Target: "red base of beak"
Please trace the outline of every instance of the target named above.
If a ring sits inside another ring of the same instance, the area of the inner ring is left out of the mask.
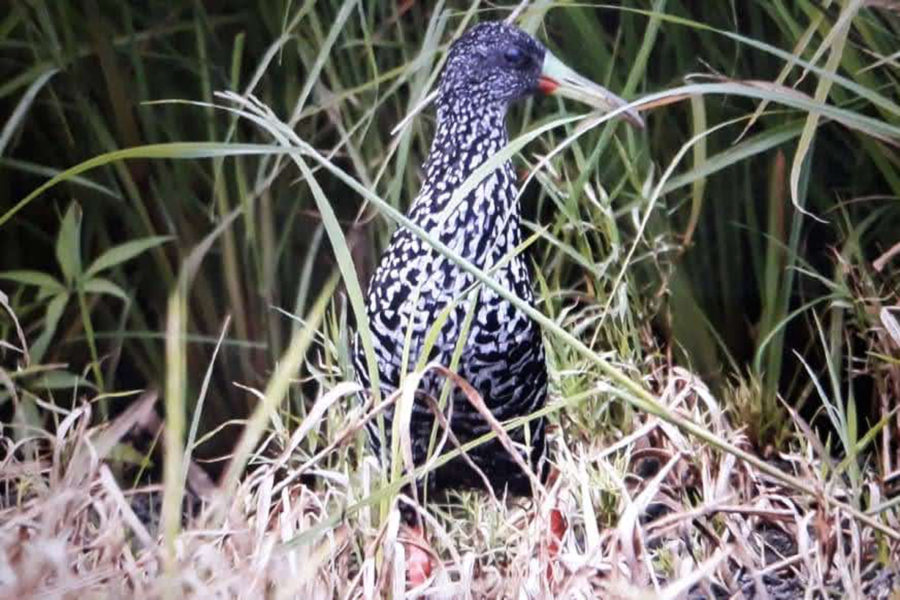
[[[538,89],[544,94],[548,95],[553,93],[560,85],[554,80],[550,78],[545,76],[540,76],[538,83]]]

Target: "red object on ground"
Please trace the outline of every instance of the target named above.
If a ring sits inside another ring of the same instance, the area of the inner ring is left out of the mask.
[[[431,555],[424,547],[427,543],[421,526],[408,527],[409,541],[404,542],[406,557],[406,578],[408,587],[413,588],[423,584],[430,576],[434,565]]]
[[[554,575],[553,562],[559,553],[561,542],[568,528],[568,523],[561,511],[557,508],[552,508],[549,513],[549,523],[550,535],[548,536],[547,547],[548,564],[546,570],[546,578],[549,583],[553,583],[555,578]]]
[[[557,508],[552,508],[549,514],[550,526],[550,540],[548,543],[548,550],[551,558],[557,557],[561,542],[567,530],[568,526],[567,522],[561,511]]]

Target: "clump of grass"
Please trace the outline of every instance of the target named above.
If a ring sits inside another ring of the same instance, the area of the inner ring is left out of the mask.
[[[659,418],[638,413],[632,434],[620,439],[604,436],[578,440],[558,432],[551,437],[555,473],[549,496],[570,524],[556,558],[546,553],[546,523],[540,506],[528,502],[496,503],[484,494],[461,493],[436,506],[428,520],[431,542],[438,561],[427,591],[439,597],[506,597],[523,592],[532,595],[630,597],[640,589],[655,589],[661,597],[680,597],[690,590],[708,595],[780,589],[856,589],[867,596],[885,591],[897,575],[877,568],[881,544],[895,545],[841,510],[784,485],[731,456],[688,437]],[[354,474],[344,471],[355,435],[341,435],[360,429],[364,413],[346,404],[332,403],[317,418],[325,432],[337,427],[332,446],[317,452],[310,442],[276,432],[269,435],[231,495],[223,498],[211,488],[199,509],[184,515],[184,526],[174,539],[174,568],[163,577],[168,545],[134,508],[158,500],[159,487],[123,488],[109,468],[110,453],[154,406],[155,395],[146,395],[110,424],[91,427],[91,403],[60,411],[61,425],[56,431],[33,430],[29,439],[41,441],[28,459],[16,451],[15,428],[4,427],[2,443],[9,451],[3,465],[2,547],[4,588],[18,596],[127,595],[135,597],[268,595],[305,598],[375,597],[404,591],[406,572],[391,565],[402,564],[402,537],[395,515],[380,525],[370,500],[380,484],[366,460]],[[733,427],[706,387],[690,372],[660,370],[661,402],[740,447],[749,444],[745,433]],[[831,459],[799,434],[779,459],[783,469],[830,493],[851,493],[843,476],[823,466]],[[287,467],[318,475],[316,485],[284,478]],[[305,536],[342,510],[343,517],[323,535]],[[886,514],[886,524],[897,528],[896,515]],[[870,470],[861,484],[877,485]],[[337,386],[336,395],[353,389]]]

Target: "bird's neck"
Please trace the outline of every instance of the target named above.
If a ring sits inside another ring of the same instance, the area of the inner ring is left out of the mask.
[[[437,129],[425,167],[426,173],[426,182],[442,180],[446,184],[455,183],[458,187],[479,166],[508,143],[506,124],[506,105],[480,104],[465,98],[454,97],[438,99]]]
[[[410,212],[410,218],[468,258],[480,263],[484,259],[479,254],[489,247],[506,250],[519,240],[520,214],[514,175],[510,160],[503,161],[487,174],[463,197],[454,193],[466,182],[476,169],[497,154],[508,142],[505,106],[481,105],[462,99],[451,101],[443,98],[438,102],[437,129],[425,167],[425,179],[420,195]]]

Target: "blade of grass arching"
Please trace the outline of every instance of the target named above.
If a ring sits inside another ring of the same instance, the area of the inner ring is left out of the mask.
[[[650,103],[660,99],[698,94],[733,94],[762,99],[767,98],[798,108],[834,116],[845,125],[873,135],[900,139],[900,127],[848,111],[814,101],[792,91],[776,90],[769,85],[734,83],[715,83],[711,84],[692,84],[648,96],[606,114],[589,120],[589,126],[567,138],[565,142],[544,157],[540,164],[546,164],[549,159],[587,130],[619,115],[639,104]],[[519,136],[474,170],[469,176],[454,192],[448,205],[442,212],[443,218],[447,218],[466,195],[491,172],[531,140],[555,126],[563,125],[578,119],[577,117],[557,120]],[[665,183],[672,175],[672,171],[687,149],[698,140],[694,138],[683,146],[654,191],[640,228],[641,234],[645,228],[653,207],[660,196]],[[746,118],[742,117],[718,125],[703,134],[708,135],[716,130]],[[615,287],[619,285],[630,257],[638,246],[634,243]],[[615,295],[611,294],[605,310],[607,311]],[[537,170],[533,169],[529,180]]]
[[[70,180],[85,172],[103,166],[134,159],[192,159],[211,158],[223,156],[280,154],[300,153],[300,149],[291,149],[273,145],[220,143],[216,142],[177,142],[169,143],[145,145],[137,147],[106,152],[58,173],[38,187],[0,216],[0,227],[46,191],[59,184]]]
[[[706,178],[731,166],[743,163],[747,159],[765,152],[799,136],[803,125],[801,121],[794,122],[769,128],[762,132],[733,145],[721,152],[709,157],[700,165],[696,165],[690,170],[673,177],[667,182],[663,189],[663,195]]]
[[[347,294],[356,319],[357,331],[364,350],[372,396],[377,405],[381,399],[380,383],[375,351],[365,305],[365,297],[356,274],[348,244],[333,210],[327,198],[306,164],[298,155],[290,156],[300,169],[305,181],[311,190],[338,264]],[[280,142],[289,144],[283,137]]]
[[[0,99],[10,95],[20,88],[31,85],[36,81],[59,69],[50,62],[46,63],[38,63],[17,75],[7,80],[4,84],[0,85]]]
[[[312,193],[337,260],[357,323],[357,329],[367,362],[367,367],[372,393],[376,404],[380,402],[380,386],[376,358],[366,311],[364,296],[356,274],[347,242],[333,209],[305,161],[296,154],[290,155],[300,170]],[[283,146],[290,147],[291,141],[298,144],[304,143],[286,124],[276,121],[273,116],[268,114],[264,117],[232,109],[226,109],[246,117],[265,129]],[[245,106],[250,107],[245,99],[232,95],[225,95],[231,100]]]
[[[827,49],[832,51],[838,46],[843,46],[853,20],[865,4],[864,0],[841,0],[843,6],[836,22],[830,28],[827,34],[808,62],[815,65]],[[809,2],[804,2],[805,7],[814,10],[817,15],[822,8],[827,8],[833,3],[829,0],[824,3],[823,7],[815,7]],[[807,70],[804,70],[797,82],[799,83],[805,78]],[[826,70],[834,71],[826,66]]]
[[[324,317],[340,278],[337,271],[329,277],[305,318],[305,325],[293,334],[287,348],[278,361],[274,371],[267,384],[262,401],[257,406],[247,421],[243,432],[235,447],[227,468],[220,481],[219,489],[225,499],[233,494],[235,487],[271,418],[283,401],[314,340],[318,328]]]
[[[777,57],[789,63],[793,63],[856,94],[874,104],[886,114],[893,115],[900,115],[900,106],[894,101],[873,89],[867,87],[840,75],[809,63],[780,48],[753,38],[730,31],[719,29],[697,21],[669,14],[660,14],[659,19],[672,24],[684,26],[726,37],[740,43]],[[637,13],[649,16],[657,14],[650,11],[622,6],[606,6],[618,10]],[[768,100],[761,97],[760,100]]]
[[[791,199],[795,209],[810,216],[801,203],[800,190],[801,169],[806,165],[808,169],[811,163],[805,160],[811,146],[820,118],[819,113],[812,111],[807,117],[792,164],[790,176],[790,185]],[[845,0],[845,5],[838,22],[832,31],[837,33],[830,45],[829,56],[826,62],[825,68],[828,73],[834,74],[840,64],[852,19],[862,6],[862,0]],[[819,79],[814,96],[815,102],[824,103],[832,86],[832,80],[823,77]],[[831,33],[819,48],[825,48],[827,43],[831,42]]]
[[[24,120],[33,101],[44,86],[58,71],[58,69],[50,69],[39,76],[28,88],[19,101],[6,121],[0,134],[0,156],[3,155],[7,145],[18,127]]]
[[[783,335],[784,328],[794,319],[810,310],[821,303],[837,301],[840,297],[833,294],[829,294],[806,302],[784,316],[780,321],[776,322],[761,340],[757,344],[757,352],[754,357],[753,367],[758,373],[763,359],[766,355],[765,351],[775,336],[779,335]],[[770,388],[770,393],[773,393]]]
[[[152,248],[172,240],[174,236],[154,236],[146,238],[134,239],[109,248],[92,261],[90,265],[84,270],[84,279],[90,279],[104,271],[111,269],[134,258]]]
[[[814,109],[833,117],[849,126],[860,128],[867,132],[888,137],[900,137],[900,128],[841,109],[817,103],[794,93],[779,93],[767,87],[734,83],[726,84],[697,84],[685,86],[657,94],[652,94],[641,101],[646,103],[675,95],[695,93],[730,93],[759,98],[767,98],[807,110]],[[479,167],[462,185],[455,193],[457,202],[476,185],[485,176],[493,169],[529,141],[552,126],[567,123],[570,119],[561,119],[522,136],[512,141],[494,157]],[[593,120],[594,125],[601,123],[628,109],[624,107],[603,117]]]
[[[0,167],[4,167],[22,172],[47,178],[51,178],[62,172],[58,169],[26,161],[9,158],[0,158]],[[80,186],[84,188],[101,194],[117,201],[122,201],[125,199],[117,191],[87,178],[79,177],[73,177],[68,180],[69,184]]]

